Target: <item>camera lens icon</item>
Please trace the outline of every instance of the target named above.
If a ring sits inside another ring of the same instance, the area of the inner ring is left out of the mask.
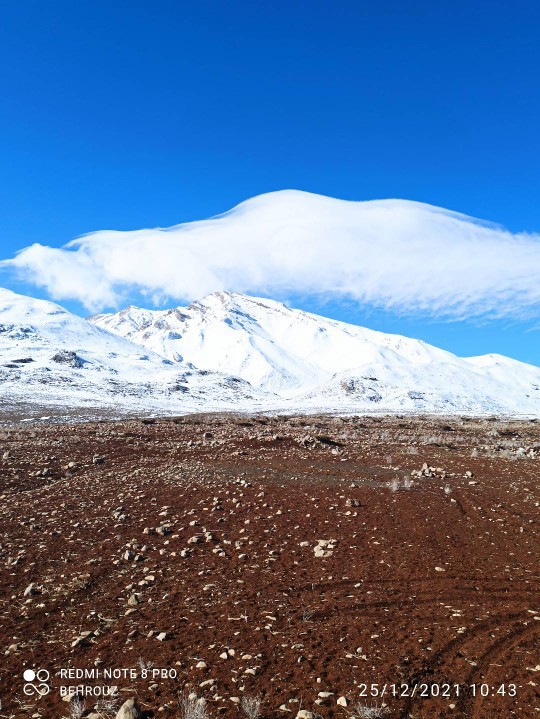
[[[48,683],[49,682],[50,674],[47,670],[41,669],[35,671],[31,669],[26,669],[23,673],[23,678],[26,683],[24,684],[23,689],[24,694],[28,696],[46,696],[50,691],[50,687]]]

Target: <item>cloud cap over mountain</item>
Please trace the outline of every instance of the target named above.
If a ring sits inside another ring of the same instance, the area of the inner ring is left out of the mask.
[[[118,306],[135,290],[157,302],[192,299],[217,290],[281,296],[290,293],[341,297],[389,310],[461,319],[469,317],[523,317],[536,315],[540,307],[540,234],[514,234],[503,228],[433,206],[404,200],[350,202],[298,191],[283,191],[257,196],[214,218],[170,227],[125,232],[99,231],[83,236],[58,249],[34,243],[12,258],[1,262],[0,266],[16,270],[25,280],[45,289],[55,300],[78,300],[92,311]]]

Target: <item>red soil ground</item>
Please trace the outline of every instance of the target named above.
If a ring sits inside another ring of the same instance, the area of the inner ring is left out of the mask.
[[[67,717],[78,709],[60,698],[61,685],[119,686],[117,705],[136,695],[144,709],[162,717],[180,717],[179,694],[192,691],[207,699],[208,716],[241,717],[238,699],[260,695],[262,717],[295,717],[300,708],[325,718],[383,716],[389,719],[526,719],[539,716],[540,669],[539,538],[540,423],[456,419],[368,418],[199,416],[177,419],[38,426],[7,426],[0,430],[1,557],[0,596],[0,717]],[[68,668],[91,669],[132,668],[137,678],[69,680],[59,673]],[[52,691],[42,698],[24,693],[24,669],[48,669]],[[88,696],[83,714],[114,717],[116,712]],[[329,547],[314,553],[319,540],[334,540]],[[177,675],[151,676],[159,668]]]

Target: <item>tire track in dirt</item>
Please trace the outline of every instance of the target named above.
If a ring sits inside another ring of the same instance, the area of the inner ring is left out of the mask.
[[[529,635],[533,636],[540,632],[539,628],[533,624],[526,623],[526,627],[516,628],[510,634],[494,642],[480,658],[477,663],[477,666],[470,673],[467,679],[468,684],[477,684],[481,682],[489,683],[488,678],[490,674],[490,665],[493,660],[505,655],[509,651]],[[460,710],[471,719],[483,719],[483,715],[478,713],[480,711],[483,697],[477,693],[476,696],[469,694],[465,695],[460,701]]]
[[[472,599],[481,599],[484,604],[487,597],[492,602],[498,602],[511,599],[514,604],[517,598],[524,601],[529,598],[534,599],[537,594],[534,586],[519,588],[508,582],[508,586],[492,587],[488,586],[483,582],[475,579],[476,583],[474,587],[453,586],[436,590],[428,588],[422,589],[425,580],[412,581],[408,584],[421,584],[419,588],[414,587],[410,592],[404,595],[378,601],[349,603],[339,603],[344,597],[334,597],[335,607],[314,611],[313,618],[322,620],[330,618],[337,611],[348,613],[369,612],[373,610],[401,608],[406,606],[439,605],[459,605]],[[294,593],[298,596],[304,593],[318,593],[333,590],[340,588],[344,591],[349,591],[355,585],[353,581],[346,583],[337,583],[332,587],[321,588],[322,585],[318,585],[296,589]],[[458,581],[458,578],[447,577],[446,582]],[[375,586],[371,583],[362,589]],[[434,580],[440,585],[441,579]],[[486,580],[495,583],[497,580]]]
[[[412,685],[430,681],[430,678],[438,672],[444,673],[447,661],[459,652],[463,653],[465,646],[494,629],[500,629],[506,626],[514,627],[509,634],[493,643],[482,656],[477,667],[467,675],[461,684],[467,686],[473,683],[475,678],[482,676],[482,671],[486,669],[489,663],[497,654],[513,645],[516,638],[520,639],[525,630],[516,627],[514,620],[524,616],[522,611],[491,617],[478,623],[450,641],[435,653],[433,657],[421,670],[410,675],[406,681],[407,684]],[[459,702],[461,714],[459,719],[473,719],[470,713],[472,704],[472,695],[462,693]],[[400,719],[409,719],[413,710],[423,700],[417,697],[408,696],[400,715]],[[527,633],[535,627],[527,627]]]
[[[459,576],[448,575],[444,576],[417,578],[403,577],[409,587],[416,585],[422,585],[434,583],[439,584],[453,582],[459,582],[459,586],[452,587],[457,591],[474,591],[481,592],[491,590],[487,583],[495,583],[507,586],[501,587],[500,591],[510,590],[514,593],[516,585],[516,580],[481,578],[475,575],[463,575]],[[336,581],[332,583],[324,582],[313,583],[308,586],[294,588],[294,593],[329,591],[344,588],[353,588],[359,583],[357,579]],[[380,579],[363,581],[363,589],[372,589],[376,587],[387,585],[391,587],[396,587],[396,580]],[[540,580],[540,576],[530,574],[527,580],[532,581]],[[474,583],[474,587],[463,587],[463,583]],[[449,591],[447,588],[441,589],[441,593]],[[284,589],[291,589],[289,586]]]

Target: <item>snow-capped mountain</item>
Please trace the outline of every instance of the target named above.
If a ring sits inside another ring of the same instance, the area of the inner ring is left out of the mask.
[[[219,291],[187,306],[159,312],[131,307],[116,313],[83,319],[48,301],[31,299],[0,288],[0,418],[9,414],[15,406],[64,408],[75,414],[91,408],[104,408],[116,414],[153,413],[171,414],[211,410],[262,411],[324,411],[350,413],[377,412],[467,413],[540,416],[540,369],[496,354],[464,359],[415,339],[386,334],[291,309],[278,302]]]
[[[217,292],[187,306],[163,311],[155,311],[129,307],[115,314],[99,315],[89,318],[93,324],[129,340],[173,361],[188,361],[201,368],[222,371],[237,375],[261,389],[286,395],[315,388],[327,382],[337,373],[381,362],[387,359],[389,363],[425,364],[433,361],[460,362],[455,356],[419,341],[382,333],[332,320],[298,310],[293,310],[278,302],[226,292]]]
[[[177,411],[192,411],[213,403],[226,402],[232,404],[241,399],[253,399],[252,387],[236,379],[211,372],[201,372],[189,364],[170,360],[103,329],[53,303],[16,294],[0,287],[0,418],[19,405],[73,409],[80,407],[104,407],[118,414],[146,411],[165,411],[170,405]]]
[[[374,331],[289,308],[279,302],[219,291],[187,306],[159,312],[129,307],[119,313],[93,316],[90,322],[175,362],[188,362],[201,369],[237,376],[266,394],[269,406],[280,405],[300,409],[407,411],[530,414],[540,414],[540,368],[496,355],[464,359],[419,340]]]

